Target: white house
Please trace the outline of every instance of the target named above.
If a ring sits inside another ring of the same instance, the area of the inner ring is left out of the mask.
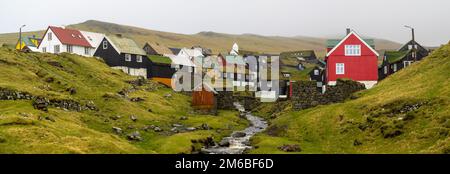
[[[190,57],[188,58],[192,61],[195,59],[193,58],[200,57],[204,57],[204,56],[201,50],[197,49],[194,49],[182,48],[177,56],[179,56]]]
[[[85,31],[80,31],[82,34],[93,48],[92,49],[90,52],[90,56],[94,56],[94,54],[97,49],[100,45],[103,39],[106,37],[105,34],[91,32]]]
[[[52,53],[56,54],[65,52],[79,55],[84,56],[92,56],[95,49],[89,42],[85,37],[79,30],[69,29],[64,28],[60,27],[49,26],[41,42],[38,47],[38,52],[48,53]]]

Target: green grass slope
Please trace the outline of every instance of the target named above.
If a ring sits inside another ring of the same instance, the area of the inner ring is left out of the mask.
[[[450,45],[446,45],[436,51],[422,61],[402,70],[381,82],[375,88],[356,94],[358,99],[336,104],[318,107],[301,111],[293,111],[287,106],[278,117],[271,121],[271,125],[267,132],[258,136],[253,139],[253,143],[259,147],[251,153],[283,153],[276,148],[285,144],[300,144],[303,153],[441,153],[450,153],[450,61]],[[269,106],[265,107],[270,110]]]
[[[251,34],[234,35],[211,32],[202,32],[190,35],[165,32],[152,30],[130,26],[91,20],[81,23],[67,26],[68,28],[72,28],[89,31],[111,34],[120,33],[135,40],[139,45],[143,46],[146,42],[152,42],[174,47],[191,47],[195,45],[200,45],[211,49],[216,53],[229,51],[234,43],[237,42],[242,50],[253,51],[263,53],[278,53],[286,51],[311,50],[315,50],[319,56],[325,56],[325,38],[303,37],[290,37],[268,36],[263,36]],[[376,39],[377,49],[396,49],[401,45],[397,43],[385,40],[380,40]],[[0,34],[0,43],[15,44],[18,39],[18,33],[11,33],[9,34]],[[31,34],[35,34],[42,36],[43,31],[36,32],[31,32]]]
[[[30,100],[0,100],[0,153],[189,153],[191,149],[191,139],[198,139],[212,136],[219,139],[235,130],[244,129],[248,123],[238,117],[236,111],[219,111],[219,116],[195,115],[190,106],[190,97],[176,93],[151,81],[145,85],[134,88],[128,82],[137,79],[123,73],[118,70],[114,70],[105,65],[101,60],[67,54],[58,55],[35,53],[22,53],[6,48],[0,48],[0,87],[29,93],[35,96],[42,96],[52,99],[69,99],[84,104],[93,102],[99,111],[73,111],[49,107],[48,113],[34,109]],[[205,123],[212,127],[212,130],[204,130],[182,133],[174,133],[170,131],[174,123],[182,124],[191,127],[198,127]],[[137,130],[142,134],[143,141],[128,141],[127,135]],[[143,127],[155,125],[163,129],[164,132],[144,131]],[[121,97],[118,93],[123,89],[131,89],[128,98]],[[123,134],[113,134],[113,127],[123,128]],[[140,102],[132,102],[129,98],[136,98],[137,96],[145,100]],[[138,120],[135,122],[130,119],[131,114],[137,116]],[[75,94],[68,92],[71,87],[77,90]],[[179,120],[183,116],[187,116],[189,120]]]

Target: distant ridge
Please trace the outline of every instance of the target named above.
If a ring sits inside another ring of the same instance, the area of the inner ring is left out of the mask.
[[[212,31],[205,31],[190,35],[159,31],[136,27],[94,20],[89,20],[82,23],[70,25],[66,27],[89,31],[110,34],[120,33],[135,40],[138,44],[142,46],[147,42],[156,42],[171,47],[190,47],[194,45],[200,45],[206,47],[211,48],[214,53],[227,52],[230,50],[233,43],[238,43],[242,49],[252,51],[264,53],[279,53],[285,51],[308,50],[315,50],[319,56],[323,56],[325,51],[325,44],[326,38],[321,38],[298,36],[293,37],[271,36],[265,36],[253,34],[245,34],[237,35],[221,33],[217,33]],[[396,49],[401,46],[401,44],[382,39],[375,39],[377,49]],[[17,33],[11,33],[7,34],[0,34],[0,43],[14,44],[17,40]],[[42,35],[43,31],[39,31],[35,32],[29,32],[24,34],[33,34]]]

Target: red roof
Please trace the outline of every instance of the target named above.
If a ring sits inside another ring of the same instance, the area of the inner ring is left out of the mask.
[[[62,28],[58,27],[50,26],[49,27],[60,41],[62,44],[79,46],[88,47],[92,47],[83,35],[79,30],[69,29]]]

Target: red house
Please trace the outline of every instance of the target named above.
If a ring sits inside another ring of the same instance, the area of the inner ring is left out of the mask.
[[[350,79],[365,84],[366,88],[372,88],[378,81],[378,65],[377,63],[379,54],[375,51],[374,47],[373,40],[369,39],[365,40],[361,38],[358,34],[348,29],[347,32],[347,36],[341,40],[328,40],[327,45],[327,54],[325,59],[326,63],[326,84],[331,85],[336,85],[337,79]]]

